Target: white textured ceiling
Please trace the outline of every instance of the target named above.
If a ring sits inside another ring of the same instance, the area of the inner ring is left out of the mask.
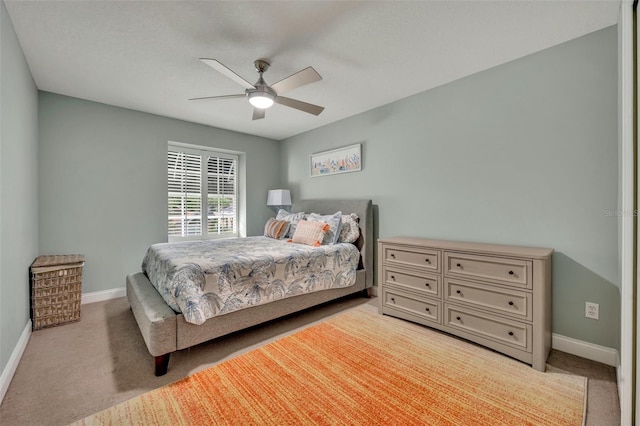
[[[80,98],[280,140],[371,109],[617,23],[620,0],[474,1],[286,1],[42,1],[4,0],[38,89]],[[307,66],[314,66],[324,80],[287,92],[287,96],[326,107],[319,117],[278,105],[268,109],[264,120],[251,121],[252,109],[246,99],[207,101],[187,101],[193,97],[243,93],[243,88],[200,62],[199,57],[216,58],[252,83],[258,79],[252,62],[259,58],[269,58],[271,65],[264,78],[271,84]]]

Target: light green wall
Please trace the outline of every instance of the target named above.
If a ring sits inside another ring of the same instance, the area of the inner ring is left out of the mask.
[[[283,182],[290,187],[294,198],[351,197],[370,197],[377,207],[377,236],[411,235],[435,238],[551,247],[557,251],[553,258],[553,333],[618,349],[620,298],[617,267],[617,218],[607,216],[604,211],[616,209],[618,192],[617,125],[617,32],[614,26],[434,89],[283,141],[282,145]],[[363,172],[309,178],[309,154],[355,143],[363,143]],[[584,318],[585,301],[600,303],[600,321]]]
[[[28,269],[38,253],[37,153],[38,132],[37,127],[37,91],[4,4],[0,0],[0,90],[1,94],[0,113],[0,377],[15,347],[29,320],[29,286]]]
[[[262,234],[264,224],[272,213],[266,205],[267,190],[279,186],[279,143],[271,140],[50,93],[39,92],[39,157],[40,249],[43,254],[83,253],[86,258],[83,280],[83,293],[124,287],[126,274],[140,271],[142,259],[149,245],[167,240],[166,154],[168,140],[245,152],[246,180],[240,183],[246,187],[247,234]]]

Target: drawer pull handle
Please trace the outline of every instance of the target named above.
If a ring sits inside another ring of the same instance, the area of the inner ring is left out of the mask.
[[[428,257],[427,259],[426,257],[425,262],[430,263],[430,259]]]
[[[456,290],[456,293],[461,295],[461,290]]]
[[[509,336],[513,336],[515,334],[511,331],[508,332]]]
[[[391,275],[391,279],[395,281],[396,279],[394,275]]]
[[[514,271],[511,270],[509,271],[508,272],[509,275],[514,275]]]
[[[429,283],[425,283],[425,284],[426,287],[430,287],[430,284]]]
[[[391,253],[390,256],[392,259],[395,259],[395,254],[393,253]]]
[[[394,304],[395,302],[395,298],[392,297],[391,300]]]
[[[461,268],[461,265],[462,264],[458,263],[455,265],[459,268]]]
[[[512,305],[513,307],[514,303],[513,301],[509,301],[508,303],[511,307]]]
[[[428,307],[424,309],[428,312],[430,312],[430,308],[429,309]]]
[[[460,321],[462,319],[460,318],[462,317],[458,316],[457,315],[456,320]]]

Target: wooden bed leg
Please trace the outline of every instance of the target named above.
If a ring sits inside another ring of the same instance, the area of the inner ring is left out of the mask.
[[[372,296],[372,287],[370,287],[363,290],[363,296],[367,298],[371,298]]]
[[[154,357],[155,363],[155,376],[162,376],[166,374],[168,369],[168,365],[171,353],[166,354]]]

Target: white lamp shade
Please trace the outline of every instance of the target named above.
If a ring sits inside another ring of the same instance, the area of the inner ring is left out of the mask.
[[[288,206],[292,205],[290,191],[285,189],[276,189],[274,190],[269,190],[268,194],[267,205],[270,206]]]

